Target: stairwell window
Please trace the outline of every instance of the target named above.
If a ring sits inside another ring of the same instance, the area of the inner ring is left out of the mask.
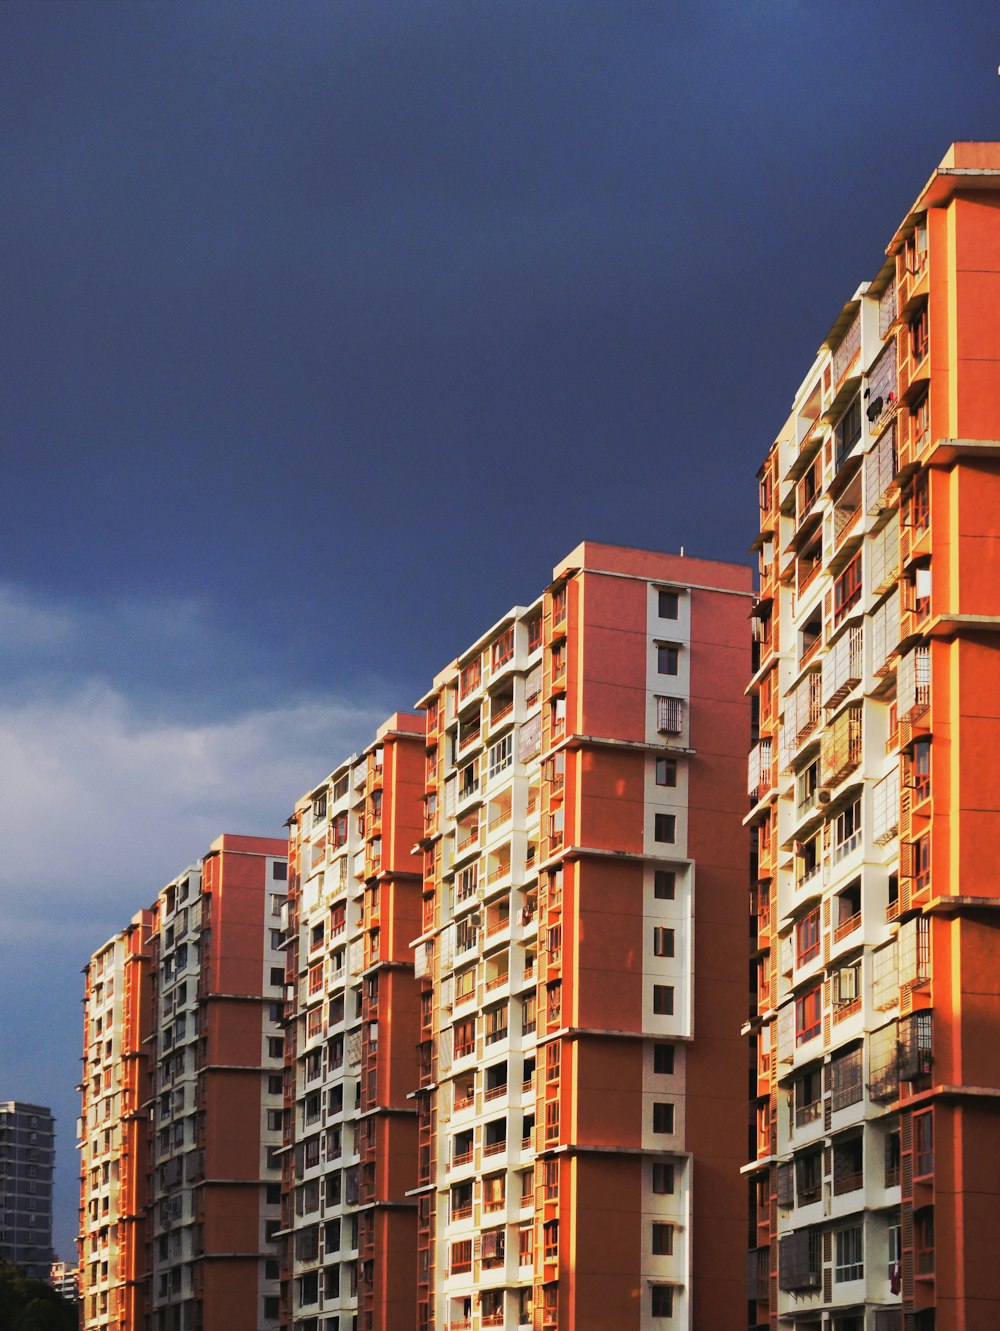
[[[657,596],[658,618],[676,620],[679,616],[679,604],[680,596],[677,591],[669,589],[659,589]]]
[[[658,842],[673,844],[676,840],[676,815],[657,812],[654,816],[654,839]]]
[[[658,786],[673,787],[677,786],[677,759],[662,757],[655,760],[655,781]]]
[[[652,1255],[672,1255],[674,1248],[674,1226],[668,1223],[652,1222]]]
[[[671,928],[659,926],[653,926],[653,952],[656,957],[673,957],[675,953],[675,931]]]
[[[675,871],[665,870],[656,870],[654,876],[654,898],[662,900],[675,900],[676,876]]]
[[[669,1102],[654,1102],[653,1109],[653,1132],[660,1134],[672,1134],[674,1130],[675,1119],[674,1104]]]
[[[677,675],[679,670],[679,647],[669,644],[657,644],[657,672],[662,675]]]
[[[655,1015],[674,1015],[674,987],[669,985],[653,985],[653,1010]]]
[[[669,1285],[651,1285],[651,1314],[653,1318],[672,1318],[674,1305],[674,1287]]]

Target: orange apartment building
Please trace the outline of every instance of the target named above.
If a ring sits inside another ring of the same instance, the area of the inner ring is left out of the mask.
[[[426,712],[421,933],[415,939],[420,1015],[417,1298],[419,1331],[478,1331],[483,1328],[605,1331],[609,1328],[734,1327],[746,1316],[740,1252],[744,1225],[741,1168],[746,1094],[739,1030],[745,1007],[744,981],[746,840],[740,828],[744,753],[748,724],[750,569],[587,542],[561,563],[540,599],[510,612],[442,672],[420,705]]]
[[[1000,1323],[1000,1267],[995,1252],[1000,1204],[1000,889],[995,868],[1000,829],[1000,159],[1000,144],[956,143],[935,171],[890,241],[881,268],[845,304],[794,399],[792,412],[761,469],[760,587],[753,682],[759,729],[749,771],[756,863],[752,900],[756,993],[750,1024],[756,1095],[749,1191],[749,1326],[789,1331],[993,1331]]]
[[[284,952],[281,920],[286,904],[287,846],[284,840],[226,835],[215,840],[206,856],[165,886],[153,905],[93,958],[86,972],[80,1243],[84,1327],[158,1331],[214,1331],[228,1326],[266,1329],[279,1323],[279,1271],[275,1236],[280,1226],[280,1160],[283,1084]]]
[[[80,1155],[79,1299],[82,1331],[94,1328],[145,1327],[148,1308],[146,1282],[146,1191],[148,1158],[146,1102],[150,1028],[150,955],[153,915],[145,909],[93,956],[84,970],[84,1046],[78,1143]]]
[[[309,1331],[414,1331],[416,1280],[416,1113],[411,1097],[415,1084],[420,1002],[410,942],[420,928],[422,862],[416,844],[422,832],[424,725],[421,716],[395,714],[386,721],[367,750],[346,760],[298,804],[290,821],[288,921],[289,1018],[287,1027],[283,1177],[283,1326]]]

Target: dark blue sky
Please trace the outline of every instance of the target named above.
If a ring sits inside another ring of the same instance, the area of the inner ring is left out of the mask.
[[[58,1248],[71,1255],[79,965],[221,829],[274,832],[298,794],[362,741],[385,711],[414,702],[435,671],[509,606],[538,592],[554,562],[584,537],[742,560],[753,534],[755,471],[839,305],[878,268],[884,243],[952,139],[1000,136],[1000,8],[984,2],[758,0],[491,1],[33,3],[0,5],[0,242],[3,270],[3,566],[0,570],[0,825],[5,847],[5,1003],[0,1094],[52,1102],[61,1118]]]

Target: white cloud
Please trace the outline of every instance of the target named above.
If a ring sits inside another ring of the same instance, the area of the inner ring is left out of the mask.
[[[23,942],[35,930],[44,931],[54,909],[63,921],[62,933],[81,931],[82,963],[104,937],[84,938],[99,920],[107,930],[122,926],[134,910],[149,903],[163,883],[208,849],[211,840],[222,831],[278,836],[296,798],[354,750],[369,742],[388,710],[320,700],[251,711],[210,725],[145,719],[123,695],[104,684],[91,681],[69,696],[0,705],[0,840],[7,893],[16,888],[17,911],[5,911],[0,926]]]

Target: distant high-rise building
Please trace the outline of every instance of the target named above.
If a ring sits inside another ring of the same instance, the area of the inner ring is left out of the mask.
[[[414,956],[421,987],[417,1293],[419,1330],[535,1327],[537,1331],[603,1331],[665,1326],[733,1328],[746,1316],[740,1257],[745,1224],[740,1173],[746,1118],[746,1065],[738,1034],[745,1006],[746,837],[740,826],[748,705],[750,569],[712,561],[585,543],[559,564],[542,596],[502,617],[442,672],[421,704],[426,713],[422,919]]]
[[[82,1326],[132,1331],[207,1331],[228,1326],[266,1330],[279,1320],[277,1234],[279,1227],[284,991],[281,921],[286,896],[287,846],[283,840],[227,835],[217,838],[206,855],[163,888],[153,905],[93,956],[86,972],[80,1240]]]
[[[52,1259],[52,1187],[54,1160],[55,1120],[47,1107],[12,1100],[0,1103],[0,1261],[14,1262],[33,1278],[47,1280]]]
[[[1000,143],[955,143],[894,233],[876,275],[846,302],[824,340],[760,473],[760,595],[754,614],[757,659],[752,683],[759,729],[748,773],[756,862],[751,897],[755,1002],[750,1024],[756,1134],[746,1172],[750,1195],[749,1325],[762,1331],[993,1331],[1000,1323],[1000,1265],[995,1256],[1000,1198],[1000,904],[995,850],[1000,839],[1000,172]]]

